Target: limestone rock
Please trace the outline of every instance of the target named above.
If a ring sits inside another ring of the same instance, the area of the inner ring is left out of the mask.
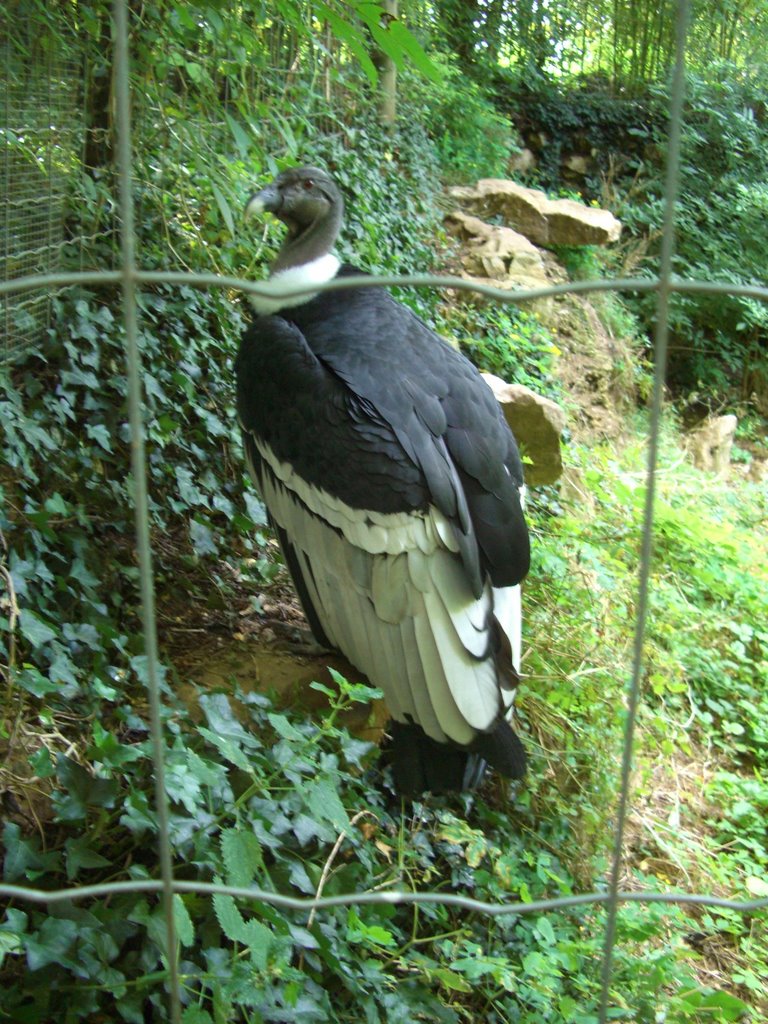
[[[507,227],[487,224],[478,218],[455,210],[445,217],[447,228],[468,244],[468,255],[463,263],[467,271],[489,277],[502,278],[515,269],[529,274],[538,270],[544,277],[542,259],[536,247],[523,235]]]
[[[561,407],[551,400],[537,394],[523,385],[509,383],[494,375],[483,372],[482,376],[502,406],[505,417],[516,438],[524,459],[525,482],[533,487],[552,483],[562,474],[560,439],[565,427],[566,417]]]
[[[548,229],[544,209],[548,199],[544,192],[502,179],[480,179],[476,187],[484,212],[492,216],[502,216],[505,224],[519,231],[537,245],[547,245]]]
[[[534,244],[547,247],[563,245],[604,245],[617,240],[621,232],[621,224],[609,211],[586,206],[573,200],[563,199],[549,199],[543,191],[524,187],[507,179],[480,179],[474,188],[460,187],[449,190],[450,194],[461,206],[485,218],[501,216],[505,225],[523,234]]]
[[[533,152],[528,148],[524,148],[518,153],[513,155],[510,159],[508,165],[509,174],[527,174],[536,167],[536,158]]]
[[[562,169],[568,175],[575,178],[585,178],[589,173],[592,168],[592,161],[589,157],[581,155],[574,154],[565,158],[562,163]]]
[[[548,200],[545,213],[549,231],[548,238],[548,245],[604,245],[618,240],[621,232],[621,223],[607,210],[586,206],[574,200],[567,199]]]
[[[462,253],[462,277],[469,281],[514,291],[546,287],[550,282],[541,253],[525,236],[507,227],[488,224],[478,218],[457,210],[447,215],[445,219],[447,228],[465,243]],[[545,319],[551,311],[552,302],[551,298],[533,300],[526,304]],[[465,301],[483,302],[484,297],[478,293],[461,292]]]
[[[693,462],[699,469],[721,475],[725,473],[729,467],[731,450],[738,422],[737,417],[733,414],[709,418],[688,434],[688,446]]]

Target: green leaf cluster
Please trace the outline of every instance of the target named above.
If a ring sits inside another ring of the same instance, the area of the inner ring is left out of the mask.
[[[177,879],[200,879],[296,896],[331,895],[370,890],[437,888],[493,900],[535,900],[579,891],[562,853],[575,841],[572,823],[537,814],[532,805],[505,806],[490,789],[469,806],[436,799],[404,812],[371,770],[373,748],[334,723],[337,712],[374,694],[337,676],[332,713],[320,721],[273,707],[265,697],[239,690],[196,694],[203,720],[192,726],[182,705],[169,697],[169,747],[166,757],[172,851]],[[599,990],[600,912],[588,908],[566,914],[501,917],[492,921],[438,904],[341,907],[312,914],[284,911],[259,898],[183,894],[173,898],[185,1021],[248,1020],[279,1021],[297,1010],[316,1021],[429,1019],[456,1023],[482,1010],[490,1021],[513,1019],[539,1024],[557,1010],[558,1020],[572,1024],[594,1019]],[[113,1020],[135,1022],[166,1012],[167,937],[157,898],[122,893],[51,909],[9,908],[0,927],[4,1011],[20,1022],[76,1021],[107,1012]],[[157,816],[147,796],[152,778],[143,722],[134,713],[131,732],[95,728],[91,767],[62,758],[56,777],[55,816],[45,849],[37,837],[11,822],[4,827],[4,881],[50,886],[110,880],[119,864],[126,877],[144,879],[156,873]],[[657,945],[658,930],[681,924],[679,911],[634,908],[620,923],[613,1005],[618,1015],[668,1007],[674,1020],[690,1021],[737,1019],[726,1012],[747,1005],[731,996],[700,990],[687,969],[682,946]]]
[[[732,68],[725,67],[717,84],[688,75],[682,142],[682,160],[676,218],[675,273],[680,277],[734,285],[765,286],[765,255],[768,245],[765,216],[768,200],[764,180],[764,155],[768,141],[766,125],[759,115],[762,89],[741,80]],[[762,301],[730,295],[677,295],[671,307],[671,384],[684,393],[713,408],[724,392],[746,400],[755,392],[762,395],[768,378],[766,357],[767,305]],[[658,156],[665,151],[667,131],[658,121],[653,130],[653,142],[640,166],[640,190],[635,184],[619,214],[632,232],[652,237],[662,223],[664,171]],[[653,314],[648,298],[636,303],[648,331]],[[651,92],[650,102],[663,105],[667,94]]]
[[[553,376],[553,362],[559,351],[551,332],[535,314],[516,306],[487,304],[482,306],[451,307],[446,313],[440,329],[445,336],[459,338],[462,352],[482,371],[496,375],[507,381],[525,385],[539,393],[558,398],[558,386]]]
[[[111,308],[94,295],[82,292],[57,300],[56,324],[45,347],[13,367],[5,367],[0,377],[5,473],[0,524],[14,597],[20,644],[13,682],[35,698],[56,693],[64,699],[113,700],[133,656],[141,651],[135,632],[137,577],[132,541],[134,515],[122,329]],[[198,558],[216,553],[223,534],[239,539],[241,552],[251,551],[258,538],[259,511],[243,504],[238,437],[232,408],[231,359],[242,320],[238,309],[222,297],[184,288],[144,293],[140,298],[144,368],[144,428],[147,439],[151,531],[175,537],[174,557],[181,556],[193,574]],[[5,639],[10,620],[6,609],[2,647],[6,659],[12,654]],[[156,556],[160,581],[168,569],[161,549]]]
[[[409,118],[416,117],[436,150],[442,175],[446,181],[464,183],[487,177],[506,177],[511,154],[519,148],[519,137],[509,112],[495,98],[493,93],[466,76],[455,61],[438,53],[433,56],[433,64],[440,72],[440,78],[431,81],[411,74],[403,77],[401,101],[404,115]]]
[[[634,868],[642,884],[724,893],[745,900],[762,891],[768,860],[764,823],[768,796],[768,751],[765,734],[768,636],[762,626],[768,612],[768,580],[764,524],[768,508],[763,487],[717,481],[686,466],[670,429],[665,434],[657,480],[654,558],[651,571],[634,776],[636,815],[630,815]],[[546,645],[533,645],[526,667],[532,679],[521,694],[522,707],[533,729],[541,731],[550,750],[556,749],[554,773],[570,791],[576,831],[582,829],[581,850],[587,847],[595,806],[612,795],[596,788],[617,761],[617,747],[606,747],[603,722],[620,723],[632,658],[631,629],[637,614],[637,572],[644,501],[644,446],[631,447],[618,457],[614,449],[571,447],[570,455],[580,463],[579,500],[543,505],[550,517],[534,548],[536,563],[526,595],[529,630],[548,639]],[[724,1019],[739,1019],[744,1007],[729,1002],[733,994],[753,1007],[758,1019],[766,997],[766,924],[764,911],[752,918],[726,911],[708,911],[693,916],[707,943],[726,946],[740,987],[727,993],[688,992],[677,1012],[684,1021],[718,1008]],[[662,926],[649,908],[641,914],[628,907],[622,913],[625,922],[642,915],[646,936]],[[604,763],[584,762],[584,752]],[[654,952],[648,963],[662,969]]]

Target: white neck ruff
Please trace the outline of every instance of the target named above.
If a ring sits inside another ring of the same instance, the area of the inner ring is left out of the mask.
[[[282,309],[304,304],[314,298],[317,292],[313,292],[291,295],[285,294],[300,288],[311,288],[329,281],[335,277],[341,264],[339,259],[333,254],[326,254],[314,260],[296,267],[289,268],[272,275],[264,284],[265,290],[269,291],[268,295],[250,294],[249,300],[254,310],[261,315],[271,315]]]

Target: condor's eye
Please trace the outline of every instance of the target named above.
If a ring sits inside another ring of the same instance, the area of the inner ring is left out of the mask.
[[[303,188],[308,191],[314,187],[315,183],[313,179],[305,179],[303,182]]]

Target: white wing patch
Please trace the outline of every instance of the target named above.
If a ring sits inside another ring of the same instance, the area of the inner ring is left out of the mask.
[[[250,436],[265,463],[261,475],[249,466],[272,516],[291,539],[313,607],[328,638],[374,684],[383,690],[390,713],[396,720],[417,722],[436,741],[470,744],[478,732],[490,729],[502,714],[510,714],[514,692],[499,677],[494,648],[498,622],[508,638],[517,670],[520,656],[520,587],[494,589],[488,584],[476,600],[465,577],[451,523],[433,506],[423,513],[382,514],[353,508],[300,478],[265,445]]]
[[[289,491],[295,493],[308,508],[323,520],[340,530],[352,545],[371,554],[385,553],[395,555],[417,549],[428,555],[440,546],[458,553],[459,548],[451,525],[435,507],[420,517],[407,513],[384,514],[373,511],[353,509],[321,489],[307,484],[288,463],[280,462],[266,445],[254,438],[254,442],[262,457],[269,465],[275,475]],[[271,509],[266,495],[262,495]]]

